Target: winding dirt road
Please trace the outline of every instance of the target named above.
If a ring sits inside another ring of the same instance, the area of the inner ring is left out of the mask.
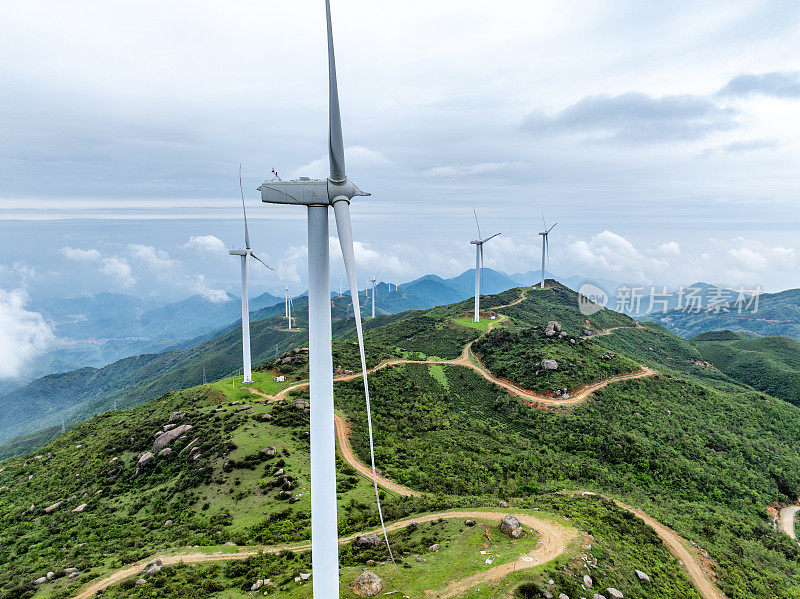
[[[386,360],[367,370],[368,374],[393,366],[404,364],[433,364],[459,366],[470,368],[481,375],[484,379],[502,388],[533,406],[541,405],[550,406],[568,406],[582,403],[593,393],[611,383],[621,381],[653,376],[658,372],[644,365],[639,371],[617,375],[582,387],[570,393],[570,397],[566,399],[554,398],[524,388],[506,380],[495,377],[481,363],[472,351],[473,340],[465,346],[459,357],[451,360],[411,360],[399,358]],[[282,401],[289,392],[308,387],[308,380],[291,385],[274,395],[269,395],[251,387],[244,387],[255,394],[271,401]],[[496,320],[490,321],[487,330],[481,337],[487,334],[497,326],[509,318],[501,313]],[[527,290],[523,290],[518,298],[508,304],[492,307],[493,310],[512,306],[520,303],[526,299]],[[362,376],[360,372],[349,375],[334,376],[334,382],[343,382],[353,380]],[[607,335],[616,330],[624,328],[633,328],[620,326],[602,330],[597,336]],[[637,322],[635,328],[644,328]]]
[[[532,550],[509,563],[497,566],[463,579],[451,582],[446,588],[432,595],[438,599],[458,596],[476,584],[502,580],[512,571],[542,565],[562,555],[571,543],[580,536],[578,530],[566,525],[515,512],[522,524],[536,531],[539,536],[536,546]],[[164,566],[174,565],[178,563],[202,563],[220,561],[240,560],[256,555],[261,551],[268,553],[277,553],[286,549],[298,552],[310,551],[311,543],[289,545],[241,548],[237,553],[210,554],[187,550],[170,554],[160,555],[128,565],[101,579],[85,585],[73,599],[90,599],[99,591],[130,577],[140,574],[148,562],[159,558]],[[420,515],[396,521],[386,526],[387,533],[406,527],[412,522],[420,523],[436,521],[440,519],[468,519],[497,522],[511,511],[448,510],[440,512]],[[358,535],[354,534],[339,539],[339,545],[351,542]],[[380,534],[381,528],[357,534]]]

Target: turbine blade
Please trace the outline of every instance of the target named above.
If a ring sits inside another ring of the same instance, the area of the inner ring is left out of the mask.
[[[542,213],[541,213],[543,224],[544,230],[547,230],[547,227],[544,215],[542,210]]]
[[[250,244],[248,228],[246,213],[245,202],[243,194],[242,177],[241,171],[242,169],[240,162],[239,169],[239,179],[240,193],[242,201],[244,217],[245,241],[245,245],[246,249],[250,250]]]
[[[334,181],[346,181],[345,162],[337,81],[332,30],[330,0],[326,0],[326,15],[328,50],[329,76],[329,145],[330,179]]]
[[[495,234],[490,236],[485,239],[482,240],[483,244],[484,243],[501,234],[502,233],[497,233]]]
[[[477,215],[475,206],[473,203],[473,211],[476,223],[478,234],[478,239],[481,239],[481,233]]]
[[[273,268],[268,265],[256,255],[251,251],[249,254],[250,256],[261,263],[270,270],[274,270]]]
[[[548,229],[547,230],[548,234],[558,223],[557,222],[555,223]]]

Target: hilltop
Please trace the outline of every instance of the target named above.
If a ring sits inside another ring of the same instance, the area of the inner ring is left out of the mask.
[[[484,298],[481,323],[471,323],[469,301],[424,311],[382,316],[366,321],[378,466],[392,490],[383,492],[386,520],[398,523],[390,539],[402,565],[397,579],[383,549],[360,550],[348,541],[342,547],[342,596],[353,597],[349,584],[367,566],[408,596],[421,597],[424,589],[444,589],[453,576],[493,580],[499,586],[474,588],[467,597],[541,597],[554,590],[577,598],[588,592],[582,576],[591,575],[594,589],[619,588],[626,597],[721,597],[702,572],[712,572],[717,586],[729,598],[795,596],[800,549],[772,526],[768,506],[793,503],[800,494],[800,461],[792,447],[800,431],[800,410],[706,364],[698,347],[654,324],[643,325],[607,309],[587,319],[578,312],[575,293],[558,284],[547,289],[514,289]],[[125,564],[161,554],[165,567],[137,587],[141,565],[106,590],[109,597],[168,596],[181,590],[194,596],[244,597],[258,580],[271,579],[273,596],[309,597],[309,585],[293,580],[308,570],[308,471],[307,356],[298,347],[262,362],[251,389],[232,388],[229,379],[168,393],[145,405],[92,418],[32,454],[0,463],[0,538],[6,570],[0,576],[3,596],[72,596],[79,586],[125,570]],[[372,531],[378,521],[368,483],[359,473],[368,457],[363,395],[358,378],[352,319],[335,302],[336,403],[350,429],[339,434],[354,452],[341,451],[338,477],[341,535]],[[518,556],[535,551],[523,542],[509,543],[496,527],[505,512],[519,515],[533,540],[551,540],[559,550],[539,567],[499,577],[504,563],[531,564]],[[185,425],[193,427],[169,443],[170,456],[154,451],[155,438]],[[463,524],[475,518],[476,506],[487,508],[486,529]],[[496,563],[486,564],[480,554],[488,530]],[[56,579],[35,587],[27,583],[50,570]],[[603,494],[644,511],[637,511],[583,491]],[[691,580],[670,551],[680,551]],[[689,541],[689,553],[669,527]],[[170,554],[187,563],[168,567]],[[642,582],[634,570],[646,572],[652,583]],[[286,383],[273,382],[277,373],[290,377]],[[558,368],[545,368],[545,360],[556,360]],[[79,568],[72,580],[64,568]],[[442,553],[427,551],[436,542]]]

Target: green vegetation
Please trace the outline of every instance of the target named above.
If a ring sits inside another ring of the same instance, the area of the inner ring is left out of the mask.
[[[719,331],[701,334],[691,340],[703,358],[728,376],[755,389],[765,392],[800,406],[800,343],[785,337],[764,337],[747,339],[731,331]]]
[[[792,502],[800,495],[800,458],[792,448],[800,430],[800,412],[792,406],[756,393],[724,393],[665,375],[616,383],[597,392],[587,403],[575,409],[552,412],[528,408],[465,368],[445,366],[449,386],[447,392],[429,376],[425,365],[408,365],[376,373],[370,378],[376,400],[373,405],[377,463],[387,476],[412,488],[456,495],[496,494],[501,497],[525,496],[568,488],[600,491],[621,497],[697,542],[718,561],[722,588],[729,597],[790,597],[800,591],[791,581],[800,573],[800,552],[794,542],[770,527],[765,506],[775,501]],[[352,443],[363,459],[366,455],[365,425],[359,388],[349,383],[337,385],[337,401],[354,422]]]
[[[559,338],[557,334],[548,338],[542,330],[530,328],[514,332],[506,330],[494,330],[474,343],[472,349],[485,367],[497,377],[509,380],[527,389],[540,392],[547,392],[557,389],[573,390],[619,374],[633,372],[641,369],[636,362],[612,352],[590,341],[572,337]],[[557,361],[558,370],[545,370],[542,365],[544,359]]]

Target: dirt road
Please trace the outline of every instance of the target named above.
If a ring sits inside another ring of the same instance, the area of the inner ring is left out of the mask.
[[[795,529],[795,514],[800,510],[800,506],[789,506],[781,509],[779,519],[780,529],[793,539],[797,540]]]
[[[476,584],[500,580],[515,569],[530,568],[549,562],[564,553],[571,542],[579,536],[579,532],[573,528],[525,514],[515,513],[524,525],[537,532],[539,539],[534,549],[514,561],[451,583],[443,590],[434,594],[435,598],[455,597]],[[275,553],[288,549],[297,552],[310,551],[311,543],[290,545],[242,548],[238,553],[208,554],[189,550],[168,554],[154,556],[147,560],[141,560],[117,570],[106,577],[85,585],[73,599],[90,599],[99,591],[130,577],[141,573],[146,564],[152,559],[159,558],[164,566],[180,563],[202,563],[245,559],[260,552]],[[449,510],[406,518],[387,525],[386,530],[390,532],[406,527],[412,522],[422,523],[444,519],[468,519],[497,522],[511,511]],[[357,535],[353,534],[339,539],[339,544],[350,543]],[[357,534],[381,534],[380,528]]]

